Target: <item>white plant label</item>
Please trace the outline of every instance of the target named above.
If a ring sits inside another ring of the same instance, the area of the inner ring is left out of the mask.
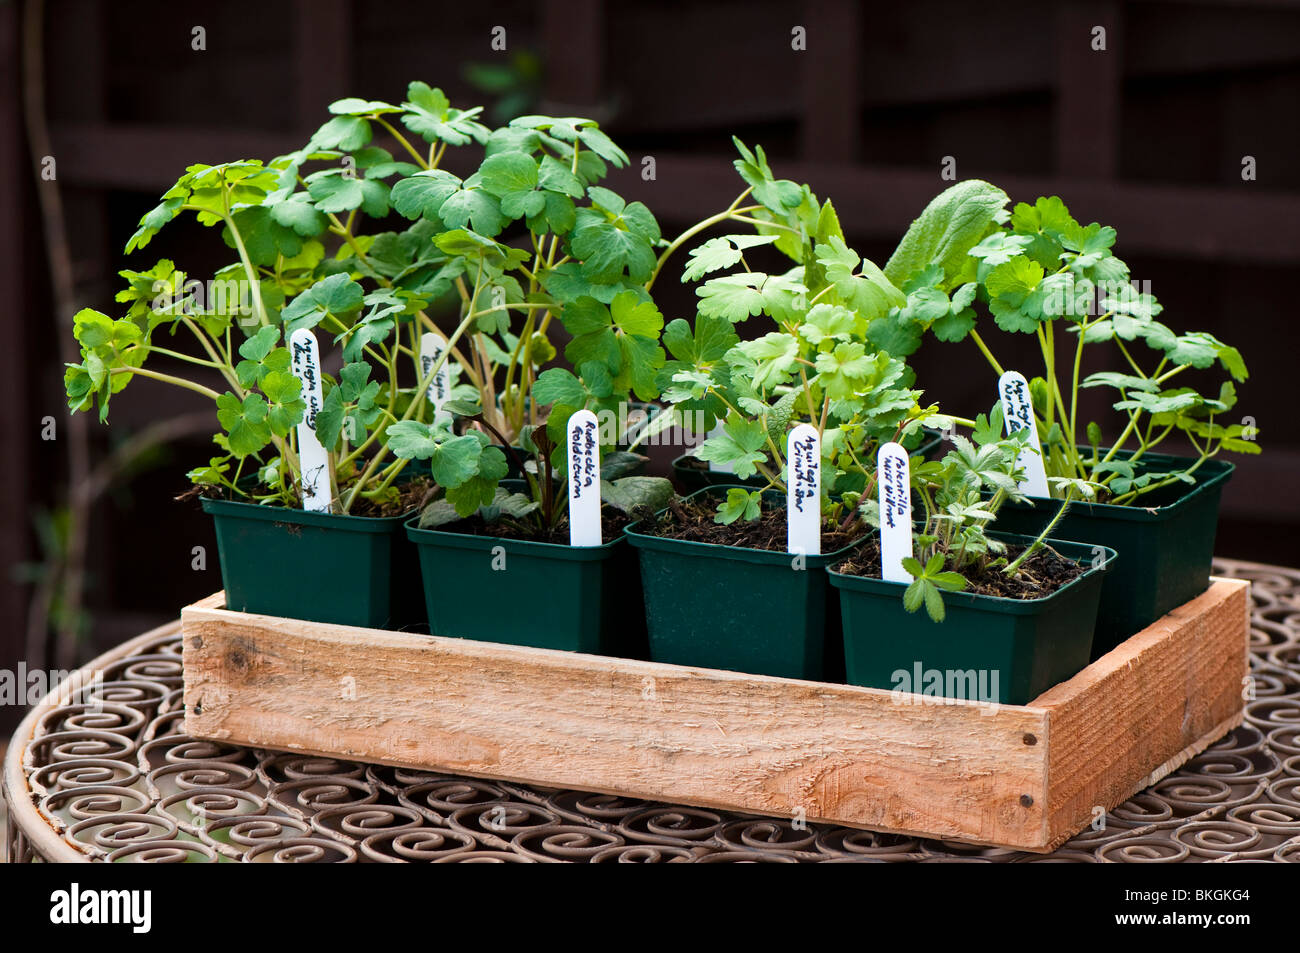
[[[1018,458],[1018,466],[1025,471],[1026,478],[1019,484],[1021,491],[1032,497],[1049,498],[1050,494],[1041,451],[1040,441],[1035,424],[1029,385],[1024,376],[1017,371],[1007,371],[999,379],[999,393],[1003,411],[1005,430],[1008,436],[1026,427],[1029,432],[1029,446],[1021,451]]]
[[[897,442],[887,442],[879,448],[877,458],[877,484],[880,520],[881,560],[882,564],[881,577],[886,581],[910,583],[913,579],[903,566],[903,559],[913,555],[912,520],[910,486],[910,459],[908,451]]]
[[[735,474],[735,469],[733,465],[711,461],[707,461],[706,466],[709,471],[722,473]],[[706,439],[711,439],[724,433],[723,423],[720,419],[713,429],[707,433]]]
[[[441,408],[450,396],[450,376],[448,362],[444,361],[437,373],[433,376],[427,391],[427,397],[434,409],[433,423],[451,422],[453,416]],[[420,353],[421,379],[427,376],[430,370],[446,350],[447,340],[440,332],[430,331],[422,334]]]
[[[567,426],[567,458],[568,468],[570,545],[577,547],[602,546],[600,509],[601,501],[599,426],[594,412],[583,409],[575,412],[569,419]]]
[[[805,423],[797,426],[788,434],[787,442],[787,552],[809,555],[821,555],[821,459],[820,436],[816,428]]]
[[[303,420],[297,425],[298,454],[302,476],[302,505],[304,510],[330,512],[333,497],[327,452],[316,436],[316,418],[323,404],[321,373],[317,340],[310,329],[301,328],[290,334],[291,370],[302,383],[302,397],[306,403]]]

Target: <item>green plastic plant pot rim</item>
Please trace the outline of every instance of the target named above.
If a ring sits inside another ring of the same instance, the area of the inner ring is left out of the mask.
[[[401,526],[409,519],[412,511],[389,517],[369,517],[319,512],[229,500],[220,500],[201,497],[200,501],[204,512],[215,515],[227,515],[246,520],[262,521],[286,525],[319,527],[341,532],[383,534],[392,532],[394,526]]]
[[[829,571],[831,585],[838,591],[841,607],[848,683],[924,695],[925,685],[914,687],[913,672],[940,673],[944,685],[955,673],[972,674],[981,689],[970,701],[1024,706],[1052,686],[1071,677],[1089,663],[1102,581],[1115,560],[1115,552],[1052,538],[1046,543],[1068,558],[1080,561],[1102,557],[1100,564],[1091,565],[1080,576],[1045,597],[1023,600],[959,592],[943,594],[946,619],[935,624],[922,609],[909,614],[902,604],[905,584]],[[996,532],[989,534],[1006,542],[1026,544],[1031,538]]]
[[[1052,535],[1081,543],[1107,547],[1118,552],[1118,570],[1107,574],[1103,586],[1093,653],[1096,659],[1167,613],[1205,591],[1209,584],[1221,493],[1236,467],[1229,461],[1209,460],[1197,472],[1205,476],[1167,503],[1151,507],[1075,502],[1054,529]],[[1025,535],[1037,535],[1056,512],[1055,506],[1007,503],[998,511],[998,528]],[[1162,454],[1147,454],[1144,458],[1157,468],[1168,470],[1186,467],[1188,459]]]
[[[627,658],[646,658],[644,616],[636,554],[621,536],[594,547],[571,547],[563,544],[482,536],[419,527],[419,514],[408,519],[404,530],[418,553],[430,632],[435,635]]]
[[[843,678],[842,640],[838,620],[838,602],[828,583],[826,566],[844,556],[861,540],[829,554],[801,557],[803,569],[794,569],[794,554],[650,536],[638,531],[636,522],[623,529],[630,545],[639,551],[651,659],[660,662],[784,677],[836,681]],[[705,488],[685,498],[722,497],[731,486]]]
[[[235,501],[201,498],[201,505],[214,521],[228,609],[319,622],[387,629],[421,629],[425,623],[415,551],[402,528],[410,513],[386,518],[340,515]]]

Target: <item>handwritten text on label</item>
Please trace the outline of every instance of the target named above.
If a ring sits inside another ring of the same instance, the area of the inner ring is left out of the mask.
[[[570,417],[567,427],[567,445],[569,500],[570,544],[574,546],[602,546],[600,515],[601,496],[600,469],[599,428],[594,412],[580,409]]]
[[[911,577],[901,563],[904,558],[912,556],[912,526],[910,484],[910,462],[907,450],[897,443],[889,442],[880,447],[877,457],[877,480],[880,523],[882,578],[888,581],[910,583]]]
[[[290,336],[291,370],[302,383],[302,396],[306,404],[303,420],[297,426],[298,451],[302,477],[302,505],[304,510],[326,512],[330,511],[333,496],[328,463],[328,454],[316,436],[316,418],[323,404],[322,387],[318,346],[315,336],[309,329],[300,328]]]
[[[816,428],[806,423],[795,427],[787,437],[787,552],[809,555],[821,555],[820,510],[821,488],[821,459],[820,436]]]
[[[1020,484],[1021,491],[1030,496],[1044,498],[1050,496],[1033,409],[1029,385],[1023,375],[1015,371],[1007,371],[999,379],[999,393],[1002,405],[1006,434],[1011,435],[1024,428],[1029,433],[1029,446],[1022,450],[1018,457],[1018,466],[1024,470],[1025,478]]]
[[[442,406],[450,397],[450,377],[448,363],[444,362],[430,382],[427,393],[427,397],[434,407],[433,423],[448,422],[453,418],[449,412],[442,410]],[[423,334],[421,338],[420,367],[422,379],[428,376],[430,370],[443,354],[447,344],[446,339],[438,332],[429,331]]]

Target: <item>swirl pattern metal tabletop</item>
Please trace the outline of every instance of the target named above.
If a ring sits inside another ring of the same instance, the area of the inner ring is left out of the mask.
[[[192,739],[183,733],[181,642],[176,624],[140,637],[87,667],[102,670],[102,680],[61,692],[32,711],[12,743],[3,772],[10,861],[579,863],[734,862],[1300,862],[1300,571],[1220,559],[1217,573],[1252,580],[1252,699],[1246,703],[1245,723],[1201,755],[1119,807],[1051,854],[1032,854],[571,791],[556,790],[247,748]]]

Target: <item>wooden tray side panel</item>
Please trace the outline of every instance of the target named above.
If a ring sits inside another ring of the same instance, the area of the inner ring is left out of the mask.
[[[1058,845],[1093,822],[1099,808],[1109,810],[1180,766],[1243,722],[1244,680],[1249,670],[1249,582],[1216,578],[1205,593],[1173,611],[1077,675],[1034,700],[1033,706],[1049,712],[1048,768],[1048,847]]]
[[[682,803],[1033,849],[1047,842],[1046,713],[1032,708],[905,704],[888,692],[490,644],[309,623],[225,611],[213,598],[183,612],[186,730],[194,736],[236,743]]]

